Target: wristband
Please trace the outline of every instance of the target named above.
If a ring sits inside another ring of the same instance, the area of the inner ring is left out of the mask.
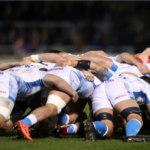
[[[87,60],[79,60],[76,66],[76,67],[81,68],[86,70],[90,69],[90,67],[91,61]]]
[[[31,55],[31,57],[32,61],[39,62],[41,62],[41,60],[40,60],[38,55]]]

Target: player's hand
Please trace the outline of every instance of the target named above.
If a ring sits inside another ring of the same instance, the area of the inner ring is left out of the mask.
[[[58,61],[54,67],[61,66],[59,67],[63,67],[70,66],[70,62],[68,61],[60,61],[59,63]]]
[[[76,91],[73,91],[72,101],[75,102],[77,102],[79,98],[79,97]]]
[[[142,74],[145,74],[150,72],[149,68],[145,65],[141,63],[137,66],[139,70]]]
[[[20,62],[20,66],[25,65],[29,65],[33,62],[30,57],[27,57],[23,58],[24,59]]]
[[[87,71],[83,71],[81,72],[85,75],[84,76],[88,81],[93,82],[94,80],[94,76],[91,72]]]

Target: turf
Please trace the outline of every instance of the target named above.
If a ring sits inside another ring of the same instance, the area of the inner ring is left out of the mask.
[[[95,142],[88,141],[84,141],[84,138],[70,137],[62,138],[64,139],[59,139],[52,137],[45,138],[41,139],[34,139],[34,141],[22,140],[16,140],[15,136],[14,135],[10,136],[10,135],[8,136],[1,136],[0,139],[0,150],[134,150],[132,149],[139,150],[145,150],[150,148],[150,142],[144,143],[126,143],[124,142],[120,139],[115,139],[103,140],[99,139]]]
[[[34,139],[34,141],[22,140],[17,140],[15,134],[14,130],[10,133],[5,134],[0,132],[0,150],[146,150],[150,148],[150,142],[143,143],[137,142],[139,143],[135,142],[127,143],[122,141],[121,139],[125,134],[121,129],[113,133],[112,138],[113,139],[103,139],[97,138],[99,139],[95,142],[87,141],[84,140],[84,137],[72,136],[67,136],[61,139],[59,139],[52,137],[45,138],[39,139]],[[144,132],[140,132],[140,134],[145,136],[150,137],[150,132],[146,132],[148,131]],[[84,110],[87,114],[89,113],[89,109],[87,105]]]

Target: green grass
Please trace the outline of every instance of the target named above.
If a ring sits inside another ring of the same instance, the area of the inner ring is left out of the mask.
[[[40,139],[34,139],[34,141],[22,140],[16,140],[15,136],[13,135],[9,136],[1,136],[0,139],[0,150],[146,150],[150,148],[150,144],[149,142],[145,143],[126,143],[121,140],[122,139],[117,139],[103,140],[99,139],[95,142],[88,141],[84,141],[84,138],[67,137],[62,139],[59,139],[52,137]],[[118,134],[122,134],[120,131],[119,133],[115,133]]]
[[[112,136],[112,139],[102,139],[98,138],[97,142],[85,141],[83,137],[71,136],[67,136],[61,139],[59,139],[52,137],[45,138],[39,139],[34,139],[34,141],[22,140],[17,140],[15,134],[14,130],[10,133],[5,134],[0,132],[0,150],[148,150],[150,147],[150,142],[143,143],[137,142],[139,143],[134,142],[130,143],[126,143],[121,140],[121,138],[126,134],[119,130],[115,132],[114,132]],[[150,132],[141,132],[140,134],[145,136],[145,135],[149,137],[150,133]],[[84,110],[87,114],[89,113],[89,109],[87,105]]]

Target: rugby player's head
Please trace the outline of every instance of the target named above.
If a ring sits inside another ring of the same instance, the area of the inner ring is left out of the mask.
[[[62,51],[56,50],[50,50],[47,52],[52,53],[60,53]]]
[[[150,77],[146,76],[141,76],[143,77],[139,77],[142,79],[146,82],[150,84]]]

